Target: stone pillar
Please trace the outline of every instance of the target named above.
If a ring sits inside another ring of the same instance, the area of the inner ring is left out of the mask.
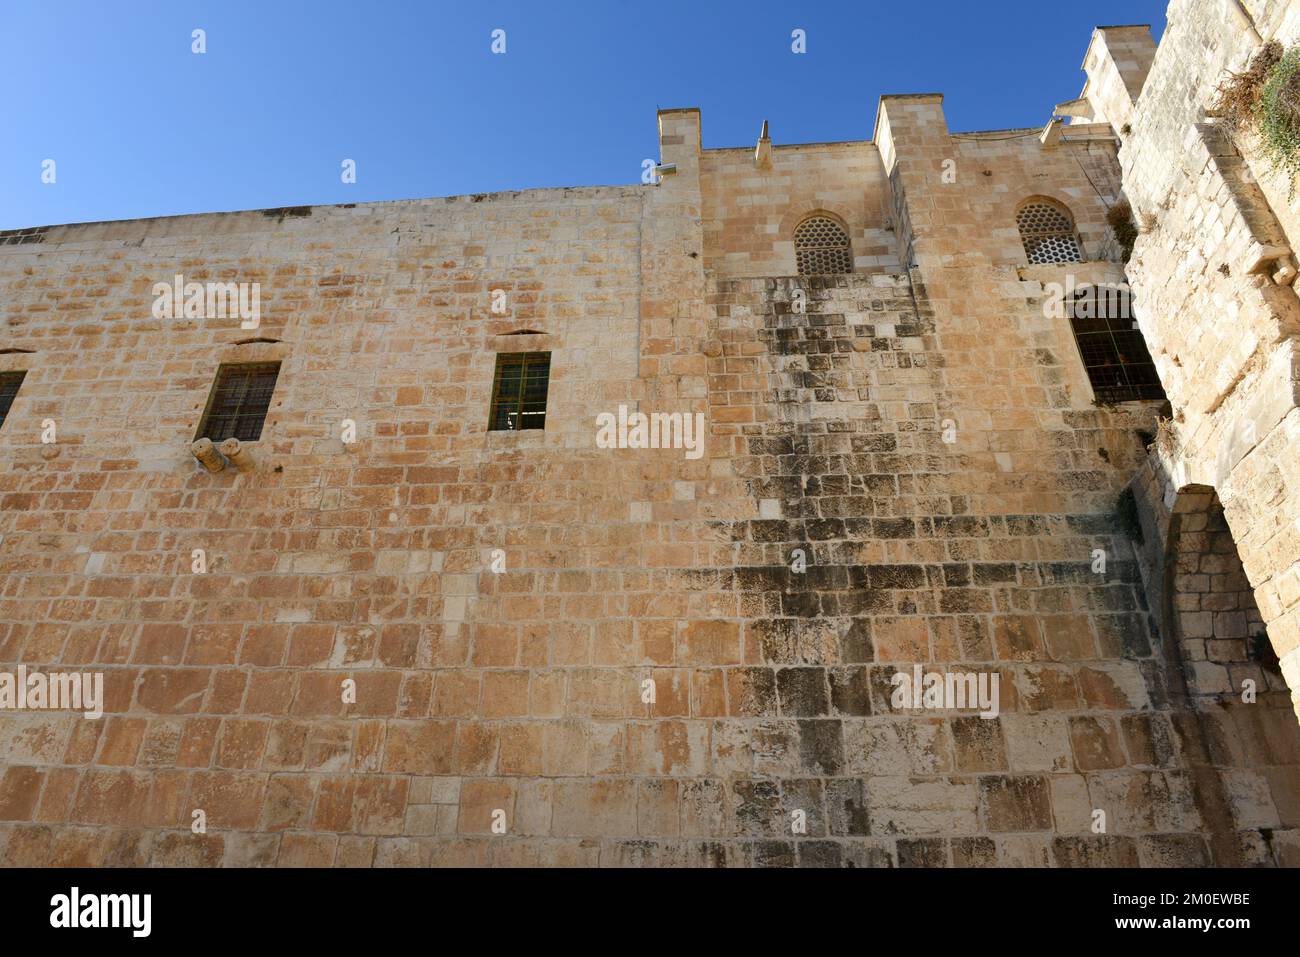
[[[703,263],[703,232],[701,214],[701,122],[698,108],[662,110],[658,114],[661,164],[675,166],[675,172],[663,176],[659,184],[647,187],[642,230],[641,371],[642,382],[654,382],[656,411],[700,410],[707,394],[703,346],[708,334]]]
[[[1099,27],[1094,32],[1082,66],[1088,77],[1083,96],[1091,106],[1093,122],[1108,122],[1117,130],[1131,123],[1135,107],[1155,56],[1156,47],[1148,25],[1135,26]]]

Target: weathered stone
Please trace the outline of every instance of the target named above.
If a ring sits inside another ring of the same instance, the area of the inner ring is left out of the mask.
[[[1287,179],[1205,117],[1215,86],[1255,50],[1231,4],[1189,0],[1166,29],[1159,58],[1145,27],[1099,27],[1086,54],[1087,89],[1050,132],[952,133],[939,95],[886,95],[859,140],[742,150],[703,148],[698,110],[659,112],[663,182],[29,228],[0,234],[1,373],[26,373],[0,428],[0,672],[97,669],[104,679],[104,718],[32,711],[0,719],[0,864],[23,866],[1183,866],[1300,863],[1300,732],[1289,697],[1300,684],[1299,308],[1288,270],[1300,227]],[[260,437],[227,446],[233,466],[210,472],[191,453],[219,365],[280,364]],[[1057,289],[1132,283],[1136,313],[1104,320],[1125,355],[1090,371],[1073,320],[1050,309]],[[255,332],[230,315],[155,317],[154,284],[185,280],[258,283],[265,312]],[[501,354],[548,354],[543,429],[487,428]],[[699,413],[702,447],[603,447],[596,416]],[[899,691],[917,677],[998,679],[995,717]],[[1261,36],[1300,41],[1300,3],[1242,4]],[[1109,217],[1130,203],[1138,236],[1128,260]],[[1020,226],[1055,209],[1050,237]],[[1110,377],[1120,364],[1141,385],[1117,389]],[[203,810],[210,834],[188,832],[193,811]],[[57,422],[59,442],[39,441],[44,418]]]

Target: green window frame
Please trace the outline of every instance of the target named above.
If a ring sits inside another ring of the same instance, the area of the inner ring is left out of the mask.
[[[535,429],[544,429],[545,424],[551,353],[547,352],[529,353],[501,353],[497,355],[488,427],[489,431],[515,431]]]
[[[269,409],[280,367],[280,362],[225,364],[220,366],[203,416],[195,438],[207,438],[216,443],[233,436],[243,442],[257,441],[260,437],[265,419]]]

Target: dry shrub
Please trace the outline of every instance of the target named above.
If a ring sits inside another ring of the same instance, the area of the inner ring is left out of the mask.
[[[1121,248],[1122,261],[1126,263],[1130,260],[1138,234],[1138,230],[1133,220],[1133,213],[1130,203],[1124,199],[1120,199],[1107,210],[1106,218]]]
[[[1218,87],[1213,110],[1221,119],[1227,129],[1241,141],[1241,134],[1255,134],[1257,150],[1272,168],[1286,174],[1290,182],[1291,196],[1295,193],[1295,177],[1300,174],[1300,46],[1286,50],[1274,40],[1259,51],[1243,74],[1232,74]]]
[[[1226,127],[1234,133],[1255,127],[1258,123],[1262,93],[1270,71],[1282,60],[1284,52],[1280,43],[1274,41],[1267,44],[1251,61],[1246,71],[1242,73],[1232,73],[1218,88],[1212,109],[1215,114],[1221,117]]]

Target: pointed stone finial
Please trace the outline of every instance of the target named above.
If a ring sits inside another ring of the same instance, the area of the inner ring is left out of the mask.
[[[771,167],[772,157],[772,147],[769,135],[769,125],[766,118],[763,122],[760,137],[757,144],[755,154],[755,162],[758,167],[764,169]]]

